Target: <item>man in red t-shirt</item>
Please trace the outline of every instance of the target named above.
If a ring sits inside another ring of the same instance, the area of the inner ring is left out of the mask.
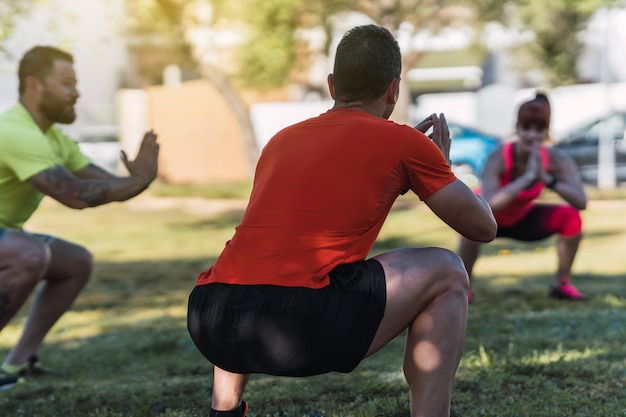
[[[461,260],[453,252],[438,248],[402,248],[366,259],[397,196],[411,189],[444,222],[463,235],[477,241],[491,241],[497,227],[489,206],[451,173],[448,158],[450,140],[444,115],[432,115],[415,128],[388,121],[398,96],[401,58],[397,43],[387,29],[371,25],[357,27],[347,33],[338,46],[334,71],[327,79],[335,105],[330,111],[282,130],[267,144],[258,163],[250,202],[240,225],[213,266],[201,274],[189,300],[188,329],[199,350],[215,365],[211,416],[245,416],[248,406],[241,398],[251,373],[291,376],[309,376],[333,371],[348,372],[407,328],[404,370],[410,390],[412,416],[449,416],[452,384],[461,353],[466,326],[468,278]],[[421,133],[432,127],[432,139]]]

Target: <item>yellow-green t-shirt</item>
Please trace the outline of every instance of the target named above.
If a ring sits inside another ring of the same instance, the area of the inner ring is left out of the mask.
[[[62,165],[72,172],[89,165],[89,159],[81,153],[76,143],[63,134],[56,125],[51,126],[44,135],[26,109],[19,102],[0,116],[0,228],[21,228],[38,206],[44,195],[25,181],[39,172],[57,165]]]

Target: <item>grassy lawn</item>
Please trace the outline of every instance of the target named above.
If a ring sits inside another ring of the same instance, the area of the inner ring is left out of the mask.
[[[29,381],[9,391],[0,391],[0,416],[73,417],[206,416],[210,397],[212,367],[196,350],[186,331],[186,300],[198,274],[212,263],[240,218],[245,203],[232,197],[246,197],[250,187],[240,184],[232,187],[179,189],[158,185],[147,195],[126,203],[75,212],[47,199],[28,225],[31,229],[59,235],[90,247],[98,261],[93,279],[72,308],[54,327],[40,353],[45,365],[58,372],[56,376]],[[555,266],[554,239],[529,245],[501,239],[484,247],[475,271],[474,293],[464,353],[457,376],[452,405],[457,416],[547,417],[562,416],[626,416],[626,200],[589,190],[593,198],[583,215],[586,235],[576,261],[574,283],[591,299],[577,304],[546,297]],[[348,375],[336,373],[303,379],[279,378],[261,375],[253,376],[245,397],[251,404],[250,416],[295,417],[367,416],[408,417],[407,388],[401,370],[403,343],[401,336]],[[397,247],[434,245],[454,249],[458,237],[413,197],[405,196],[398,201],[374,248],[375,253]],[[0,334],[0,360],[18,337],[25,317],[22,311]]]

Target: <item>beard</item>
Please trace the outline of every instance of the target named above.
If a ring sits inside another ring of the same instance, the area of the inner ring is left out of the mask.
[[[55,123],[65,124],[69,124],[74,122],[76,118],[76,114],[74,108],[74,104],[75,103],[60,99],[45,89],[38,109],[51,121]]]

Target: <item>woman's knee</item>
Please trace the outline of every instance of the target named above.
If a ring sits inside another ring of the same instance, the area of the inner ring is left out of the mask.
[[[582,219],[580,211],[570,206],[565,206],[562,210],[564,214],[562,215],[563,223],[561,231],[561,236],[567,237],[580,236],[582,233]]]

